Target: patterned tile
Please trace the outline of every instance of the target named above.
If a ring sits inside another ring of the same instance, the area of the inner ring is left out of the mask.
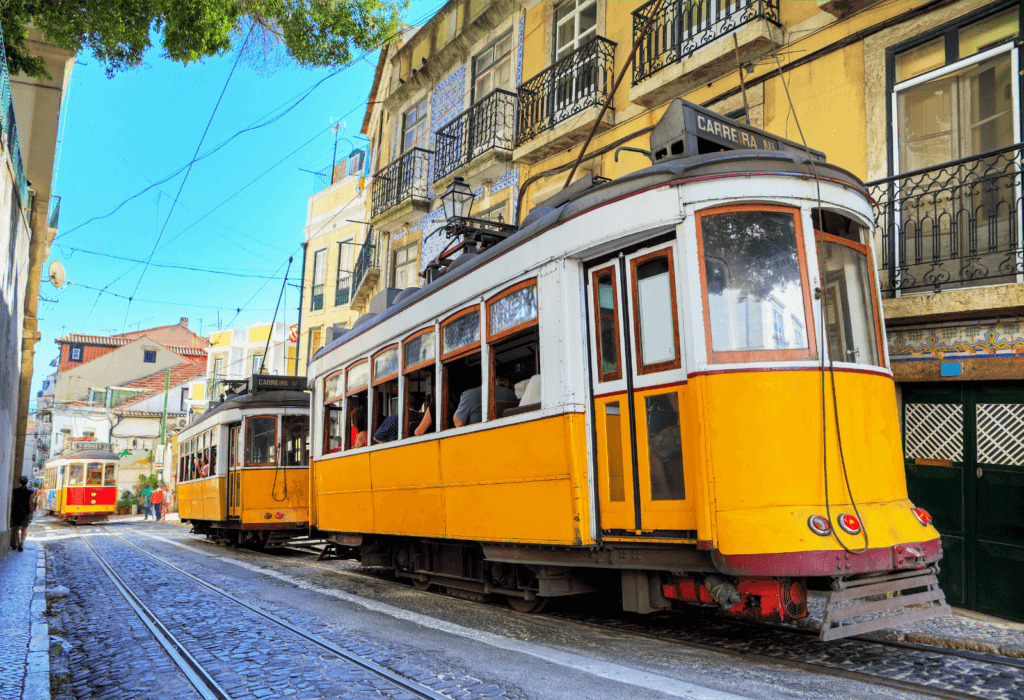
[[[522,15],[519,20],[517,41],[518,45],[516,57],[516,84],[517,86],[522,84],[523,47],[525,35],[525,15]]]
[[[1024,324],[1016,322],[922,329],[891,330],[887,333],[890,357],[893,362],[942,359],[944,360],[1024,356]]]

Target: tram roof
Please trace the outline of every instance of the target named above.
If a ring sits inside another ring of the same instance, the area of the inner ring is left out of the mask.
[[[524,217],[518,231],[501,242],[474,256],[472,260],[447,271],[436,280],[418,289],[381,313],[348,330],[319,350],[310,361],[321,357],[441,289],[521,244],[544,233],[553,227],[589,210],[649,189],[675,182],[733,176],[777,176],[828,181],[856,190],[868,196],[862,181],[847,170],[815,158],[813,164],[805,153],[794,153],[778,150],[750,150],[722,151],[666,160],[612,180],[593,185],[590,177],[579,180],[534,208]]]
[[[228,396],[224,401],[208,409],[197,419],[189,424],[185,429],[193,426],[223,411],[234,408],[243,409],[263,409],[279,407],[291,407],[308,408],[310,399],[308,392],[293,390],[272,390]]]
[[[118,460],[121,458],[115,453],[107,450],[87,449],[71,449],[63,452],[53,457],[45,462],[46,465],[62,460],[87,460],[91,459],[98,460]]]

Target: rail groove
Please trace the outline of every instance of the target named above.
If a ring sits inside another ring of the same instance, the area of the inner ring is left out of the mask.
[[[235,596],[227,591],[184,570],[163,558],[148,551],[110,531],[106,527],[102,527],[103,531],[168,568],[196,583],[315,645],[323,650],[365,670],[424,700],[451,700],[447,696],[409,679],[379,664],[348,651],[321,637],[272,614]],[[102,558],[92,545],[87,542],[102,563]],[[114,572],[104,563],[109,575]],[[210,696],[227,699],[228,695]]]

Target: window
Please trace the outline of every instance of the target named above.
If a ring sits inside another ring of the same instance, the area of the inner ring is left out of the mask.
[[[428,97],[425,98],[403,115],[403,131],[402,152],[406,151],[414,147],[425,145],[424,137],[429,127],[429,123],[427,119],[428,105]]]
[[[436,382],[435,354],[436,334],[432,327],[407,338],[403,345],[403,373],[405,377],[405,396],[406,418],[400,437],[405,437],[433,432],[435,424],[434,415],[436,408],[434,400],[434,389]]]
[[[116,486],[116,465],[112,463],[108,463],[105,465],[104,480],[104,486]]]
[[[70,470],[68,482],[68,486],[79,486],[83,485],[84,479],[84,473],[85,465],[82,463],[72,463],[70,466]]]
[[[560,60],[580,47],[596,36],[597,12],[596,0],[567,0],[556,9],[555,26],[555,61]]]
[[[678,396],[675,392],[645,397],[645,408],[651,493],[651,501],[672,500],[685,500],[685,492]]]
[[[86,486],[103,486],[103,465],[99,463],[90,463],[87,465],[86,476]]]
[[[356,150],[351,153],[349,157],[349,175],[355,175],[360,174],[364,171],[365,157],[365,152],[361,150]]]
[[[343,449],[344,423],[343,417],[344,371],[342,370],[327,377],[324,381],[323,392],[324,408],[324,441],[322,450],[325,454],[339,451]]]
[[[246,466],[262,466],[275,464],[276,458],[277,416],[257,416],[246,419]]]
[[[414,244],[400,248],[393,253],[393,273],[392,286],[401,289],[412,287],[418,287],[419,270],[417,250],[418,244]]]
[[[256,374],[260,373],[261,367],[263,363],[263,353],[259,353],[252,356],[251,368],[251,374]]]
[[[482,420],[482,376],[480,346],[480,311],[477,306],[456,313],[443,323],[441,329],[441,338],[443,369],[442,429],[477,423]],[[462,409],[456,421],[456,412],[462,403]]]
[[[187,387],[180,390],[180,394],[179,411],[183,413],[187,412],[188,389]]]
[[[776,347],[781,347],[785,345],[785,332],[782,312],[777,308],[772,308],[773,333],[773,337]]]
[[[322,249],[314,252],[314,259],[312,287],[311,294],[311,311],[323,310],[324,285],[326,273],[326,249]]]
[[[825,280],[824,309],[826,338],[832,362],[845,362],[882,367],[884,355],[879,344],[880,334],[874,276],[867,246],[831,235],[817,232],[822,270]]]
[[[341,306],[349,303],[351,295],[351,279],[349,265],[349,256],[348,251],[352,244],[351,238],[339,243],[338,250],[338,267],[336,281],[336,285],[335,306]]]
[[[83,346],[79,345],[75,345],[70,347],[70,357],[71,361],[79,362],[82,361],[83,355]]]
[[[95,438],[95,431],[93,430],[86,430],[84,431],[83,432],[83,436],[87,438]]]
[[[540,409],[539,339],[537,283],[534,279],[516,284],[488,301],[488,340],[491,362],[488,416],[492,419],[506,417]]]
[[[155,363],[157,354],[155,350],[144,350],[144,363]]]
[[[373,404],[374,412],[371,433],[374,437],[373,442],[385,442],[398,438],[397,414],[399,409],[398,386],[399,353],[398,346],[394,345],[381,351],[374,356],[372,362],[374,397]],[[396,416],[385,428],[381,435],[381,439],[377,439],[378,431],[391,416]]]
[[[512,35],[510,30],[473,58],[473,84],[471,98],[471,103],[475,103],[495,89],[512,90],[511,78],[512,74],[511,62]]]
[[[363,360],[349,367],[346,373],[346,391],[347,409],[345,439],[345,449],[354,449],[368,445],[367,423],[368,417],[368,409],[369,361]]]
[[[317,326],[319,327],[310,328],[308,332],[309,337],[309,341],[307,345],[307,364],[315,354],[323,345],[323,326]]]
[[[704,297],[703,301],[709,361],[714,363],[811,359],[815,354],[805,338],[775,334],[774,310],[779,310],[783,316],[796,317],[806,329],[806,319],[810,317],[807,277],[798,212],[787,208],[755,205],[702,212],[698,219],[698,249],[703,262],[700,268]]]
[[[473,216],[473,218],[500,223],[504,223],[504,216],[506,205],[503,203],[492,207],[485,211]]]
[[[281,417],[281,426],[282,466],[308,466],[309,462],[308,444],[309,428],[309,420],[307,416],[300,415],[286,416]]]
[[[618,319],[618,292],[616,282],[616,273],[613,265],[593,272],[594,305],[596,320],[595,326],[597,337],[597,360],[599,381],[604,382],[622,379]]]
[[[634,259],[630,262],[633,281],[633,292],[636,308],[634,322],[637,352],[636,365],[640,374],[644,374],[680,368],[681,363],[672,248],[666,248]]]

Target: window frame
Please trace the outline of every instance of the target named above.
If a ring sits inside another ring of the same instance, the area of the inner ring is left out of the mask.
[[[860,366],[888,369],[888,364],[885,350],[884,337],[881,321],[882,310],[879,305],[878,294],[879,289],[876,270],[871,249],[868,245],[830,234],[824,233],[816,229],[814,233],[816,243],[830,243],[842,245],[865,256],[869,273],[869,283],[871,287],[872,310],[874,315],[874,321],[879,364],[875,365],[864,363],[848,363],[843,360],[838,361],[846,364],[852,364]],[[829,357],[833,364],[837,359]],[[827,342],[824,347],[827,351]]]
[[[277,440],[280,432],[279,419],[279,414],[258,414],[254,415],[245,416],[245,438],[243,448],[243,461],[244,467],[275,466],[277,462],[277,450],[278,452]],[[262,418],[263,416],[275,419],[275,431],[272,452],[273,461],[261,463],[249,462],[248,445],[248,437],[249,433],[248,428],[249,422],[257,418]],[[197,478],[201,478],[197,471]]]
[[[143,363],[156,363],[157,357],[157,351],[149,349],[144,349]]]
[[[494,71],[505,60],[509,60],[510,76],[510,83],[515,80],[512,62],[512,57],[515,47],[515,40],[513,36],[511,27],[471,57],[471,78],[470,89],[471,95],[470,105],[475,104],[497,89],[514,90],[515,86],[510,84],[509,88],[495,88],[483,94],[477,94],[477,88],[479,81]],[[478,73],[477,61],[480,57],[490,50],[494,58],[488,67]],[[496,51],[497,47],[507,36],[510,40],[509,51],[497,57]]]
[[[400,266],[404,268],[411,266],[415,269],[419,268],[420,258],[420,247],[419,240],[407,245],[391,250],[391,263],[390,280],[392,287],[397,287],[397,273],[398,269],[397,256],[400,252],[407,251],[414,248],[416,256],[414,260],[407,260]],[[418,273],[414,276],[418,277]],[[404,289],[409,287],[401,287]]]
[[[595,340],[598,382],[602,383],[621,380],[623,367],[622,352],[620,338],[621,331],[619,301],[618,297],[621,284],[618,278],[620,273],[615,263],[591,271],[591,286],[593,291]],[[613,314],[616,357],[618,370],[607,373],[602,372],[603,360],[600,326],[601,319],[600,315],[601,311],[597,278],[604,273],[611,273],[613,277]]]
[[[321,445],[321,455],[333,455],[343,451],[345,447],[344,433],[345,429],[345,418],[346,398],[345,389],[346,369],[340,369],[325,376],[322,383],[323,431]],[[334,449],[328,449],[328,431],[330,424],[328,412],[335,409],[341,413],[340,421],[342,430],[340,446]],[[327,394],[327,381],[336,376],[340,376],[339,384],[341,392],[331,395]],[[330,404],[341,401],[341,407],[330,407]],[[312,424],[310,428],[312,434]]]
[[[559,21],[557,13],[566,0],[562,1],[553,9],[551,14],[553,31],[552,38],[552,61],[550,65],[554,65],[560,60],[558,56],[559,52],[558,31],[560,26],[571,21],[573,25],[572,49],[565,54],[564,58],[577,51],[596,37],[600,35],[599,31],[600,19],[598,15],[600,8],[597,0],[576,0],[576,7],[570,15],[571,19]],[[591,4],[595,4],[595,24],[592,32],[585,41],[580,42],[579,19],[583,9]],[[565,47],[570,46],[566,43]]]
[[[810,285],[805,236],[803,232],[803,218],[804,210],[798,207],[773,204],[731,204],[711,207],[694,212],[697,243],[697,258],[707,360],[708,364],[742,364],[770,362],[816,361],[818,356],[813,307],[810,296]],[[702,223],[705,216],[739,212],[743,211],[760,212],[774,212],[791,214],[794,222],[794,230],[801,284],[807,349],[714,351],[713,347],[703,239]]]
[[[351,371],[358,366],[369,362],[369,358],[363,358],[351,363],[345,368],[345,383],[343,388],[345,398],[353,396],[361,392],[366,391],[370,388],[372,377],[372,367],[367,367],[367,383],[355,389],[349,390],[348,385],[348,376]]]
[[[502,299],[518,291],[531,286],[538,287],[538,278],[534,277],[515,284],[497,293],[486,301],[486,338],[488,345],[501,342],[514,335],[534,326],[539,326],[539,321],[541,309],[539,288],[536,293],[537,303],[537,317],[523,322],[494,334],[490,334],[491,320],[491,310],[493,305]]]
[[[313,265],[310,289],[310,312],[323,310],[324,306],[324,292],[323,288],[326,286],[327,270],[327,259],[328,249],[326,246],[313,251]],[[318,285],[321,289],[319,296],[319,306],[316,305],[318,296],[315,290]],[[318,264],[320,260],[324,261],[322,267]],[[318,283],[318,274],[322,272],[320,275]]]
[[[632,296],[631,313],[633,325],[633,335],[635,351],[633,357],[638,376],[679,369],[682,365],[678,303],[678,290],[676,283],[673,243],[629,260],[629,271]],[[673,337],[675,356],[675,360],[649,364],[642,363],[643,349],[640,327],[639,304],[637,270],[638,266],[651,260],[667,256],[669,265],[669,278],[672,306]],[[702,255],[697,256],[702,260]]]
[[[69,346],[69,361],[76,362],[82,362],[84,354],[84,345],[79,344]]]
[[[446,327],[460,318],[470,314],[475,311],[479,314],[480,310],[480,305],[478,303],[465,308],[450,315],[441,322],[437,348],[440,350],[440,359],[442,364],[465,357],[481,350],[481,341],[484,336],[483,332],[475,342],[469,344],[461,347],[448,353],[443,353],[444,344],[443,340]]]
[[[402,129],[400,134],[401,140],[400,147],[401,145],[400,153],[403,154],[417,147],[417,143],[421,135],[415,134],[421,125],[427,118],[427,112],[429,109],[429,94],[413,104],[411,108],[402,113],[401,118],[401,123]],[[410,125],[408,122],[409,113],[416,111],[417,119]],[[412,145],[406,146],[407,135],[410,130],[413,132]]]
[[[375,362],[378,357],[393,349],[396,351],[399,361],[402,359],[399,344],[396,342],[383,348],[372,355],[370,359],[370,384],[373,388],[389,381],[397,379],[402,372],[401,364],[399,364],[395,372],[381,377],[375,377]]]
[[[437,327],[433,325],[421,329],[411,334],[404,339],[401,344],[401,358],[400,373],[404,375],[423,368],[427,366],[436,364],[438,357],[438,338]],[[406,345],[412,340],[430,332],[435,331],[434,340],[434,357],[428,360],[420,362],[412,366],[406,366]]]

